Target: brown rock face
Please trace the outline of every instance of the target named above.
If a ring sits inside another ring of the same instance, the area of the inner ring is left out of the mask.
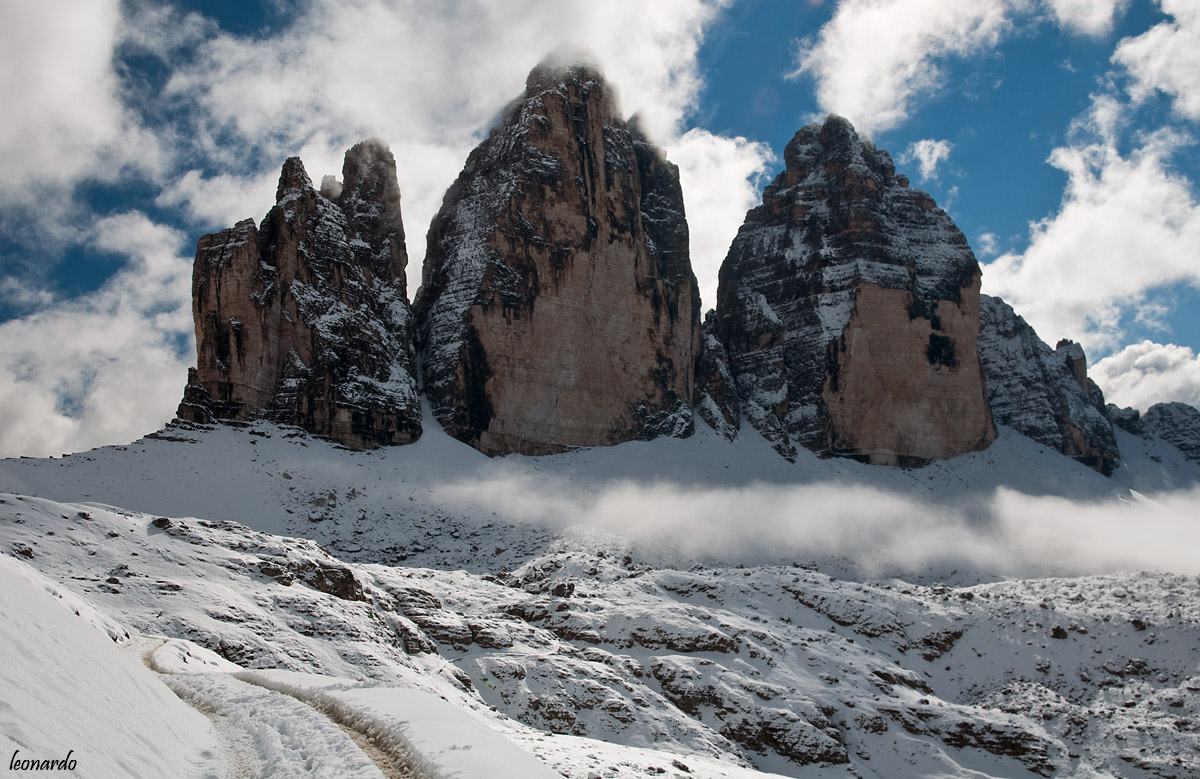
[[[202,422],[262,417],[293,425],[354,448],[407,443],[420,435],[420,406],[417,398],[409,309],[405,289],[406,253],[394,159],[383,141],[369,140],[346,152],[342,185],[329,181],[322,194],[315,191],[298,157],[285,162],[277,191],[277,203],[257,229],[251,219],[199,240],[193,274],[193,308],[199,357],[178,412],[181,418]]]
[[[688,235],[677,171],[639,131],[620,117],[611,91],[594,68],[579,65],[564,69],[540,66],[529,75],[525,96],[512,105],[486,141],[473,151],[430,228],[422,288],[415,305],[425,390],[437,418],[450,434],[489,454],[512,452],[536,454],[666,435],[687,436],[692,430],[691,396],[699,336],[699,297],[688,254]]]
[[[832,116],[822,125],[811,125],[800,130],[785,149],[785,170],[765,190],[762,205],[750,211],[721,268],[715,334],[727,349],[730,371],[736,381],[742,416],[790,459],[797,443],[823,455],[847,456],[874,463],[913,465],[986,447],[995,436],[976,350],[979,321],[980,269],[962,234],[926,193],[910,188],[887,154],[859,137],[847,120]]]
[[[988,430],[988,411],[980,383],[980,367],[975,344],[979,320],[978,280],[961,302],[937,301],[930,318],[909,316],[914,302],[913,293],[864,283],[856,292],[854,311],[838,345],[821,395],[830,417],[832,454],[851,456],[867,455],[869,462],[894,465],[937,459],[980,448],[996,435]]]

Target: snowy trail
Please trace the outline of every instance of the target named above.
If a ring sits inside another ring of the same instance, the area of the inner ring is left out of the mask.
[[[161,676],[164,682],[182,700],[207,717],[212,724],[218,738],[224,779],[257,779],[262,776],[262,768],[254,742],[249,733],[238,725],[228,711],[223,711],[208,701],[202,700],[193,695],[186,685],[158,667],[153,657],[155,651],[168,643],[168,638],[161,638],[140,651],[140,658],[147,668]]]
[[[237,713],[214,702],[195,695],[193,690],[178,678],[164,676],[164,681],[179,697],[208,718],[216,731],[220,747],[223,779],[258,779],[264,776],[258,750],[245,722]]]
[[[254,673],[244,673],[237,676],[241,681],[289,696],[311,707],[340,728],[372,761],[386,779],[440,779],[397,733],[391,730],[383,728],[373,721],[364,717],[341,702],[317,691],[306,690],[270,680]]]
[[[317,706],[281,692],[238,679],[227,673],[188,674],[167,672],[155,661],[154,652],[168,644],[169,639],[162,638],[139,653],[146,666],[157,673],[176,695],[208,718],[216,731],[221,747],[224,779],[258,779],[262,777],[328,777],[334,779],[433,779],[429,775],[405,771],[371,734],[357,732],[337,722]]]

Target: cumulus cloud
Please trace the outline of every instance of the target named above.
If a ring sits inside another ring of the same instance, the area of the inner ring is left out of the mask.
[[[180,257],[181,233],[150,221],[143,213],[129,212],[101,220],[89,231],[98,249],[128,256],[127,266],[95,294],[82,299],[58,302],[27,316],[0,324],[0,456],[57,454],[137,438],[172,417],[193,352],[190,306],[190,261]]]
[[[1131,77],[1130,92],[1134,99],[1141,100],[1157,90],[1172,96],[1175,111],[1185,117],[1195,120],[1200,119],[1200,6],[1191,0],[1160,0],[1159,5],[1172,19],[1159,24],[1140,36],[1123,39],[1112,57],[1113,62],[1124,67]]]
[[[244,176],[225,173],[206,177],[201,170],[192,169],[181,175],[165,187],[156,199],[156,205],[182,208],[192,221],[210,230],[228,227],[245,218],[261,219],[269,206],[273,205],[280,171],[267,171],[257,174]]]
[[[1103,36],[1112,30],[1117,17],[1122,14],[1128,5],[1128,0],[1046,0],[1051,12],[1060,26],[1075,33],[1091,36]]]
[[[916,103],[942,90],[946,78],[938,62],[946,58],[966,56],[992,49],[1012,28],[1012,14],[1029,6],[1025,0],[961,0],[951,3],[934,0],[842,0],[832,18],[816,36],[799,42],[793,76],[810,75],[816,82],[817,99],[822,109],[846,116],[861,131],[869,134],[897,126],[909,116]]]
[[[0,281],[0,305],[4,305],[17,310],[27,310],[45,307],[54,301],[53,293],[22,280],[14,277],[2,277]]]
[[[948,59],[974,56],[990,51],[1014,31],[1035,24],[1047,15],[1066,32],[1098,36],[1109,31],[1129,0],[1041,0],[955,0],[842,0],[830,21],[815,35],[798,42],[793,79],[805,75],[814,78],[820,108],[848,117],[860,131],[870,134],[892,128],[906,120],[920,103],[944,90],[947,78],[942,66]],[[1188,0],[1163,0],[1167,3],[1184,3]]]
[[[746,212],[760,201],[762,180],[774,155],[767,145],[742,138],[726,138],[698,128],[686,133],[668,148],[668,155],[679,167],[689,226],[692,264],[699,283],[703,307],[715,307],[718,270],[733,238],[744,219]]]
[[[948,158],[954,145],[946,140],[922,139],[910,144],[905,151],[899,157],[899,161],[903,164],[917,163],[920,177],[923,181],[938,178],[938,166]]]
[[[163,163],[162,151],[156,139],[142,128],[135,115],[124,106],[111,58],[120,36],[120,3],[116,0],[14,0],[0,4],[0,51],[4,52],[5,66],[0,69],[0,102],[7,118],[0,125],[0,167],[8,182],[20,182],[0,188],[0,218],[9,230],[19,229],[12,223],[34,219],[43,244],[50,238],[68,239],[73,232],[55,229],[71,211],[68,204],[76,183],[89,179],[112,181],[127,170],[153,171]]]
[[[1173,168],[1171,157],[1193,141],[1180,133],[1167,129],[1137,137],[1135,149],[1125,154],[1121,149],[1127,107],[1112,95],[1095,96],[1090,111],[1077,122],[1072,133],[1072,142],[1053,151],[1048,162],[1067,174],[1068,181],[1058,213],[1030,225],[1030,242],[1024,253],[1006,253],[987,265],[984,275],[985,291],[1005,298],[1049,341],[1064,335],[1080,342],[1089,350],[1109,350],[1118,344],[1121,335],[1120,318],[1141,308],[1155,288],[1178,282],[1200,284],[1200,269],[1195,260],[1200,240],[1200,209],[1190,181]]]
[[[1000,241],[996,234],[990,232],[986,232],[978,236],[975,249],[980,256],[994,256],[1000,254]]]
[[[1145,340],[1131,345],[1089,367],[1089,374],[1103,390],[1107,401],[1122,406],[1130,406],[1144,411],[1157,402],[1179,401],[1200,408],[1200,359],[1190,347]]]
[[[1200,524],[1190,520],[1200,500],[1200,490],[1161,494],[1152,499],[1136,496],[1088,502],[1029,495],[1003,487],[971,504],[934,503],[870,486],[832,483],[804,485],[754,484],[720,487],[626,481],[605,484],[589,493],[560,478],[510,475],[447,485],[436,489],[434,499],[458,510],[482,504],[506,519],[558,528],[577,526],[607,531],[628,539],[698,557],[751,563],[834,557],[850,561],[868,575],[906,570],[955,569],[1002,575],[1074,574],[1133,569],[1159,569],[1189,574],[1200,573],[1194,550],[1200,541]]]

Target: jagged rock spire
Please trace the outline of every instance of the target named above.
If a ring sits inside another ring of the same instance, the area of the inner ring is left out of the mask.
[[[190,374],[179,416],[193,421],[244,420],[260,416],[299,427],[354,448],[411,442],[420,435],[420,416],[404,269],[407,262],[394,159],[384,142],[369,139],[346,152],[341,190],[332,181],[318,194],[298,157],[284,162],[277,191],[277,202],[257,229],[251,219],[199,240],[193,273],[193,311],[196,324],[198,365]]]

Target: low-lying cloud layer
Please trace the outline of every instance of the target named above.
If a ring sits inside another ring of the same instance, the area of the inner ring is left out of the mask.
[[[968,571],[988,575],[1088,574],[1130,569],[1153,569],[1200,575],[1200,522],[1194,521],[1200,488],[1158,495],[1153,499],[1138,495],[1085,502],[1059,497],[1038,497],[1003,488],[976,500],[945,503],[926,501],[869,486],[835,483],[789,486],[759,483],[736,487],[704,488],[668,483],[649,485],[627,480],[584,491],[565,480],[521,475],[452,484],[435,491],[432,498],[451,509],[467,511],[483,505],[503,519],[563,529],[579,526],[610,532],[652,548],[668,549],[699,559],[752,563],[840,558],[870,577],[905,571]]]

